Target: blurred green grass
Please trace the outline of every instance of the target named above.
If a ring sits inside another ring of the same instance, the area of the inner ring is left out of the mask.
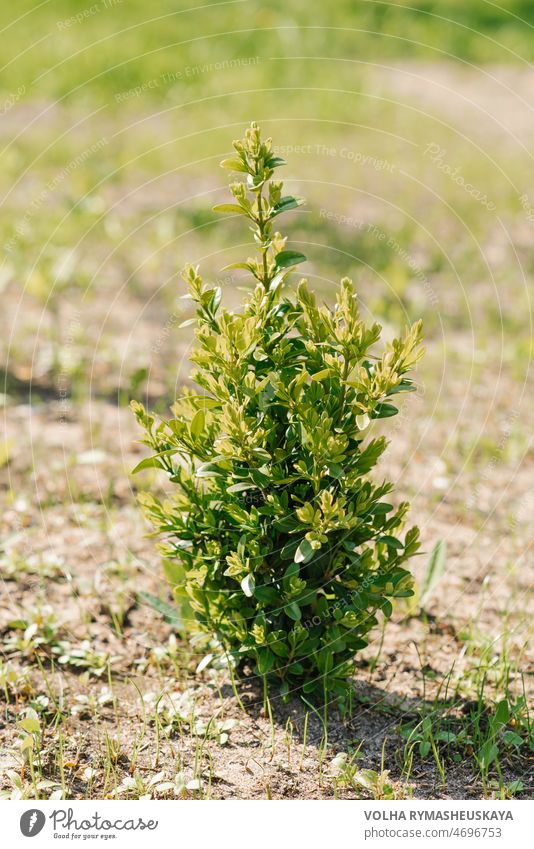
[[[310,257],[304,271],[328,300],[332,281],[346,273],[356,278],[365,308],[392,326],[423,316],[428,339],[472,330],[475,315],[478,344],[517,367],[528,346],[529,307],[524,275],[534,267],[520,195],[531,160],[527,145],[502,143],[508,117],[490,114],[463,95],[463,84],[480,80],[491,91],[483,71],[509,64],[521,73],[534,52],[534,5],[516,0],[500,7],[484,0],[387,4],[373,0],[343,0],[324,7],[304,2],[240,0],[191,7],[164,0],[147,4],[138,0],[46,0],[40,3],[26,1],[0,7],[4,67],[0,79],[1,214],[0,237],[3,259],[0,284],[7,292],[15,335],[3,334],[2,354],[9,367],[28,358],[36,337],[42,372],[66,367],[84,379],[96,351],[112,371],[124,366],[133,380],[151,364],[150,341],[176,309],[179,269],[187,261],[201,262],[205,276],[221,277],[221,267],[254,251],[240,223],[213,215],[211,206],[225,197],[225,175],[217,165],[252,118],[287,151],[286,188],[307,198],[307,206],[280,222],[292,243]],[[445,162],[490,199],[495,211],[489,211],[425,154],[428,145],[438,143],[445,152]],[[131,317],[147,326],[148,341],[122,350],[115,340],[130,331]],[[180,336],[175,321],[158,357],[170,386],[174,382],[175,364],[163,357]],[[90,316],[65,355],[69,313],[78,310]],[[238,300],[242,277],[228,279],[224,293],[230,302]],[[431,82],[414,92],[414,72]],[[444,69],[461,77],[440,79]]]
[[[95,99],[141,85],[171,71],[183,71],[183,84],[190,90],[202,89],[205,84],[201,73],[185,76],[186,69],[239,57],[261,56],[264,61],[255,78],[265,85],[277,85],[280,80],[280,61],[302,54],[311,58],[305,74],[310,83],[324,80],[324,70],[312,59],[323,56],[368,63],[397,58],[437,61],[450,57],[465,62],[513,62],[533,59],[534,6],[527,0],[513,0],[499,5],[485,0],[459,0],[387,3],[376,0],[342,0],[321,6],[300,0],[288,4],[282,0],[272,0],[268,5],[255,0],[207,4],[156,0],[150,4],[137,0],[50,0],[36,4],[33,0],[23,0],[15,5],[5,3],[0,10],[4,64],[1,85],[5,91],[14,91],[22,85],[36,97],[90,97]],[[154,86],[147,91],[151,98],[164,99],[168,93],[163,86]]]

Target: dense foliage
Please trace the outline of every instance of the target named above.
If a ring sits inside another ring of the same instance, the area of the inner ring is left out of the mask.
[[[173,406],[173,419],[157,420],[135,401],[132,405],[153,454],[136,468],[161,467],[176,486],[176,495],[163,503],[151,493],[140,496],[145,513],[166,541],[161,546],[180,598],[186,594],[199,629],[213,636],[212,644],[234,664],[244,659],[252,663],[255,673],[276,679],[283,695],[292,689],[345,696],[356,652],[364,647],[379,615],[391,616],[391,599],[412,595],[412,577],[403,565],[419,546],[416,527],[400,536],[408,505],[402,502],[396,509],[384,499],[393,485],[375,482],[368,476],[386,447],[385,437],[373,435],[373,420],[387,418],[398,412],[390,397],[414,389],[406,374],[421,355],[419,322],[377,354],[374,349],[382,331],[378,324],[366,325],[360,316],[357,297],[350,279],[342,280],[334,309],[319,304],[303,279],[294,296],[282,293],[287,277],[304,256],[286,248],[286,239],[273,229],[277,216],[303,202],[283,194],[283,184],[272,179],[274,170],[283,163],[253,123],[243,140],[235,143],[235,156],[221,164],[246,178],[230,185],[234,202],[215,209],[246,217],[252,226],[258,257],[230,266],[245,269],[255,284],[240,313],[221,308],[221,289],[204,285],[196,268],[188,267],[184,275],[197,310],[197,345],[191,358],[197,368],[192,377],[201,391],[186,390]]]

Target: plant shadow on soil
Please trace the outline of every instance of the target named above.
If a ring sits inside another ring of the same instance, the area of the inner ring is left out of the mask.
[[[374,798],[427,798],[429,793],[435,798],[480,798],[481,776],[473,746],[468,741],[455,747],[454,742],[434,741],[436,748],[428,741],[428,752],[422,757],[420,748],[445,726],[458,735],[459,740],[475,728],[487,739],[491,709],[486,702],[452,696],[429,698],[400,696],[361,678],[354,681],[354,694],[350,709],[344,717],[333,702],[327,705],[302,699],[293,693],[285,702],[279,696],[266,700],[264,682],[251,674],[242,677],[235,688],[230,683],[222,687],[220,693],[224,699],[238,696],[246,713],[255,724],[268,722],[274,733],[283,732],[300,746],[318,750],[320,764],[328,751],[326,770],[333,754],[347,753],[355,768],[376,771],[377,775],[391,776],[394,788],[391,795],[382,796],[371,791]],[[528,788],[534,784],[534,764],[528,756],[507,761],[500,766],[500,785],[507,786],[520,781],[524,788],[513,794],[528,799]],[[488,772],[485,777],[486,786],[496,791],[497,783]],[[431,735],[421,732],[423,722],[430,719]],[[361,795],[368,798],[369,791]]]

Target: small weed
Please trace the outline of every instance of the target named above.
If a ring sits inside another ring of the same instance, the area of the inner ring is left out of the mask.
[[[359,768],[356,761],[360,754],[359,749],[351,755],[340,753],[333,760],[331,766],[334,778],[334,787],[350,788],[359,792],[363,792],[366,797],[386,801],[405,798],[405,790],[390,780],[390,774],[389,770],[378,771],[366,768]]]

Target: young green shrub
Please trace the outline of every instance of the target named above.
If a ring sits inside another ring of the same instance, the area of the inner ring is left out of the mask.
[[[350,279],[342,279],[334,309],[320,304],[303,279],[294,295],[282,293],[287,277],[304,256],[286,248],[286,240],[273,227],[279,214],[299,206],[303,201],[283,194],[283,184],[272,179],[275,168],[285,163],[272,152],[271,139],[262,142],[257,124],[252,124],[242,141],[234,142],[235,157],[222,162],[223,167],[244,175],[244,180],[229,185],[235,202],[214,209],[243,216],[251,223],[258,257],[228,267],[245,269],[254,284],[241,312],[233,313],[221,307],[221,289],[204,285],[195,267],[187,266],[184,276],[197,309],[196,346],[191,358],[197,369],[191,374],[200,391],[186,390],[172,407],[174,418],[156,421],[137,401],[131,404],[153,454],[136,468],[159,467],[176,487],[176,495],[163,503],[149,493],[139,497],[145,513],[166,542],[160,545],[180,597],[186,595],[198,629],[209,634],[220,655],[235,665],[247,660],[256,674],[276,680],[283,695],[293,690],[346,697],[356,652],[367,645],[368,636],[380,613],[388,619],[392,611],[391,599],[412,595],[412,576],[403,566],[419,547],[417,527],[399,536],[409,504],[394,507],[384,500],[393,485],[373,482],[369,474],[387,445],[383,436],[372,436],[373,420],[391,417],[398,411],[389,398],[414,388],[406,374],[420,357],[420,323],[415,324],[378,355],[373,350],[382,330],[378,324],[367,326],[360,317],[357,297]]]

